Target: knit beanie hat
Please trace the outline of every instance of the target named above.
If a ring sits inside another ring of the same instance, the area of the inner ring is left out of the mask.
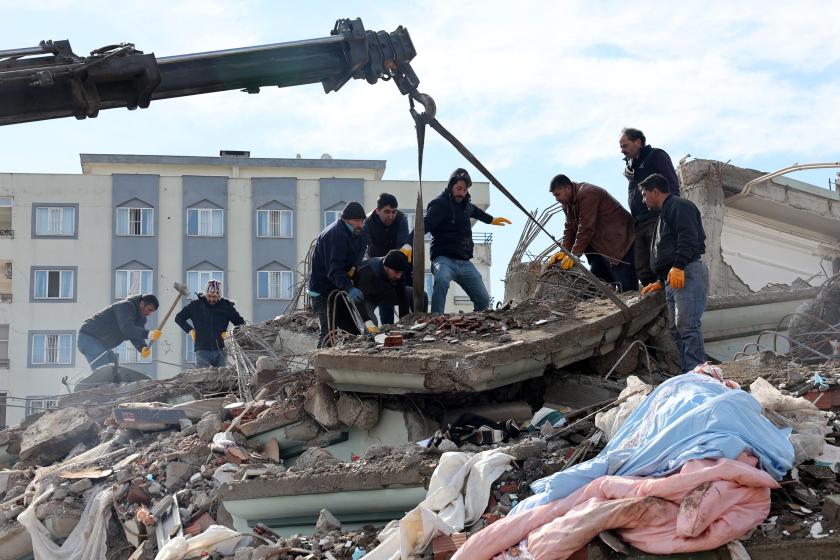
[[[465,181],[467,187],[470,187],[472,185],[472,181],[470,175],[465,169],[461,168],[456,168],[452,173],[449,179],[447,188],[450,189],[454,184],[460,180]]]
[[[350,201],[345,207],[342,213],[341,218],[345,220],[362,219],[362,220],[366,218],[365,212],[361,204],[354,201]]]
[[[405,254],[398,250],[390,250],[384,258],[384,266],[389,268],[398,272],[405,272],[408,267],[408,260]]]
[[[210,279],[207,283],[204,293],[207,294],[216,294],[221,296],[222,293],[221,288],[221,282],[218,280]]]

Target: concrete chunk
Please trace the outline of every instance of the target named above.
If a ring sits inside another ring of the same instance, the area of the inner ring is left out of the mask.
[[[32,462],[42,465],[48,465],[64,457],[79,443],[95,439],[98,432],[97,426],[90,417],[82,408],[70,407],[45,414],[26,430],[21,439],[20,460]]]
[[[325,508],[320,510],[319,518],[316,523],[316,531],[320,533],[328,533],[334,530],[340,530],[342,525],[341,522],[327,509]]]
[[[320,424],[328,429],[334,429],[340,426],[336,403],[333,390],[324,383],[317,383],[309,388],[306,394],[306,399],[304,405],[304,410],[308,413]]]
[[[299,456],[294,464],[297,469],[306,469],[318,466],[325,466],[340,463],[332,454],[323,449],[315,447],[310,447]]]
[[[350,393],[342,393],[339,398],[337,404],[338,419],[344,425],[357,427],[365,430],[369,430],[375,427],[379,420],[379,405],[377,401],[372,399],[362,399],[354,394]]]

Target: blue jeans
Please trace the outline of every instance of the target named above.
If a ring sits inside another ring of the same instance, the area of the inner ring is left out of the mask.
[[[85,357],[89,363],[91,370],[94,371],[100,367],[111,363],[115,363],[116,357],[112,349],[105,347],[99,339],[85,333],[80,332],[77,337],[77,348]]]
[[[687,265],[684,270],[685,274],[685,286],[678,290],[666,285],[665,289],[668,308],[670,328],[680,352],[681,367],[683,372],[688,371],[707,360],[706,356],[701,328],[701,317],[705,309],[708,296],[709,280],[709,271],[707,265],[700,259]]]
[[[225,350],[195,350],[196,365],[198,368],[215,367],[225,367],[226,363],[227,355]]]
[[[431,313],[443,313],[450,282],[454,281],[462,287],[474,305],[474,310],[479,311],[486,310],[489,306],[490,299],[486,288],[483,283],[481,275],[471,261],[439,256],[432,261],[432,271],[434,279],[431,308]]]
[[[607,258],[599,254],[585,253],[589,263],[591,272],[597,277],[608,284],[619,284],[619,292],[633,291],[638,290],[638,282],[634,259],[634,247],[633,244],[617,265],[612,265]]]

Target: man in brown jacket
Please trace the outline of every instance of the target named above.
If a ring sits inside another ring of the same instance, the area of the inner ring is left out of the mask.
[[[618,285],[620,291],[631,291],[639,288],[634,261],[634,229],[631,214],[626,210],[603,188],[583,182],[575,183],[563,174],[554,177],[550,184],[550,191],[557,201],[562,203],[566,219],[564,236],[562,242],[563,248],[578,257],[586,255],[592,273],[605,282]],[[549,259],[548,265],[558,262],[565,271],[574,265],[574,261],[562,252],[558,252]]]

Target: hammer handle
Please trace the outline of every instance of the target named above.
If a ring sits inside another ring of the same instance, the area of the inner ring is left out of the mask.
[[[167,312],[163,319],[159,324],[157,330],[161,330],[168,320],[175,308],[178,303],[183,296],[183,294],[179,293]],[[150,346],[153,342],[155,341],[150,341]]]

